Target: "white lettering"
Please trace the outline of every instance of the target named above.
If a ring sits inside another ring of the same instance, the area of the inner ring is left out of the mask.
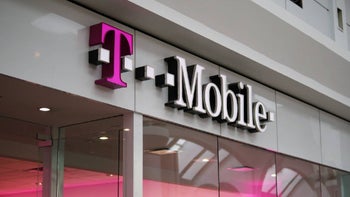
[[[235,95],[233,91],[227,88],[226,76],[222,75],[220,75],[221,83],[222,105],[222,108],[221,119],[230,122],[232,122],[236,121],[237,117],[237,111],[238,113],[237,106],[237,100]],[[230,103],[230,109],[228,109],[229,105]]]
[[[175,107],[186,107],[191,112],[201,114],[207,113],[206,112],[203,107],[202,90],[201,86],[202,84],[202,71],[204,70],[204,66],[196,65],[188,67],[186,65],[185,59],[179,56],[175,56],[168,60],[168,65],[174,73],[170,72],[170,73],[175,75],[177,82],[175,86],[177,92],[176,97],[171,99],[176,99],[168,102],[168,105],[171,105]],[[191,72],[191,78],[189,75],[188,68]],[[190,83],[190,78],[192,79]],[[185,104],[184,97],[186,101]],[[184,90],[184,95],[183,93]]]
[[[267,112],[264,106],[260,101],[253,103],[253,93],[252,86],[241,82],[228,85],[226,75],[216,75],[210,77],[211,82],[202,87],[202,74],[204,69],[201,65],[186,66],[186,62],[184,58],[177,56],[164,59],[168,65],[168,72],[174,75],[176,80],[175,80],[174,86],[168,86],[168,103],[165,105],[176,108],[183,109],[187,112],[197,114],[204,118],[207,117],[211,117],[220,123],[224,122],[250,131],[251,132],[264,132],[267,130],[266,121],[274,121],[274,112]]]
[[[212,117],[216,117],[220,115],[222,104],[221,100],[221,96],[219,88],[213,83],[209,83],[205,85],[204,86],[204,98],[205,104],[204,104],[207,111],[207,114]],[[209,93],[213,93],[214,99],[210,97],[211,94]],[[211,108],[213,107],[214,109]]]
[[[266,110],[264,106],[261,102],[257,102],[255,103],[254,104],[254,123],[258,132],[265,132],[266,130],[266,124],[261,122],[262,121],[266,121],[267,117],[267,115]]]
[[[247,102],[246,107],[247,105],[246,110],[246,112],[247,126],[248,127],[251,129],[255,129],[255,127],[253,121],[253,111],[252,94],[252,86],[251,86],[247,84],[245,85],[246,89],[246,98]]]

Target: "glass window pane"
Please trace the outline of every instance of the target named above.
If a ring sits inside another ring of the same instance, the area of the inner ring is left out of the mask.
[[[64,197],[70,197],[81,196],[88,197],[99,196],[103,194],[104,197],[115,197],[121,194],[122,182],[121,166],[122,158],[122,146],[121,142],[122,117],[115,117],[117,118],[112,118],[85,123],[72,126],[61,129],[61,133],[64,134],[65,145],[64,156]]]
[[[320,185],[320,176],[319,165],[313,163],[298,159],[278,154],[276,157],[276,165],[278,189],[278,196],[286,196],[291,197],[295,196],[296,197],[305,196],[312,197],[321,196]]]
[[[256,196],[265,197],[276,196],[275,162],[275,158],[274,153],[230,140],[224,139],[219,139],[219,146],[220,190],[220,197],[230,197],[234,196],[251,197]]]
[[[321,179],[322,197],[345,197],[350,196],[350,173],[345,171],[337,170],[332,168],[321,166]]]
[[[143,197],[189,197],[198,196],[203,197],[218,196],[218,190],[217,145],[217,138],[214,136],[160,121],[147,118],[144,119],[144,168]]]
[[[44,158],[49,158],[49,154],[45,154],[43,150],[45,147],[40,148],[38,145],[39,141],[38,136],[44,137],[50,139],[50,132],[49,128],[39,125],[9,118],[0,117],[0,196],[23,197],[21,196],[30,197],[38,197],[43,196],[42,192],[44,185],[47,186],[44,182],[44,169],[48,169],[43,162],[49,160]],[[46,181],[50,180],[45,179]]]

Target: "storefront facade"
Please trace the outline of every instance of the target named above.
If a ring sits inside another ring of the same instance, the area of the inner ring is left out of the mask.
[[[146,196],[290,196],[349,196],[350,174],[350,156],[346,153],[350,146],[350,122],[345,108],[337,114],[327,106],[322,107],[317,103],[327,99],[323,97],[313,102],[283,90],[252,76],[239,74],[229,65],[218,64],[220,57],[214,58],[203,55],[202,50],[213,50],[208,46],[197,50],[182,48],[130,24],[118,22],[80,4],[72,2],[35,0],[31,1],[1,1],[0,6],[1,41],[0,66],[1,93],[0,97],[1,161],[0,196],[20,197],[25,196]],[[253,68],[238,58],[230,64]],[[262,75],[266,71],[250,69],[252,73]],[[129,5],[129,2],[117,2],[115,6]],[[50,111],[39,111],[40,107],[49,107]],[[306,98],[315,92],[303,92]],[[330,96],[329,103],[337,101]],[[201,41],[194,39],[197,47]]]

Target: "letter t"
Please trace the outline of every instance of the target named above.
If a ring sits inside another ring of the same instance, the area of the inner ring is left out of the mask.
[[[121,57],[124,56],[133,54],[133,39],[132,35],[107,24],[103,23],[99,23],[90,27],[90,36],[89,45],[92,46],[102,44],[102,48],[104,48],[110,51],[110,63],[102,63],[102,75],[101,79],[95,81],[96,84],[104,86],[113,89],[127,87],[127,85],[121,78]]]

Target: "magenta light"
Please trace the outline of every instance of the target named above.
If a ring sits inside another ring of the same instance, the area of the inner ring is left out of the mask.
[[[247,166],[238,166],[240,167],[227,168],[227,170],[238,172],[249,172],[254,171],[254,168]]]
[[[127,87],[127,83],[122,80],[121,75],[121,57],[133,54],[133,37],[132,35],[117,28],[112,26],[105,23],[100,23],[90,27],[90,34],[89,45],[93,46],[102,44],[103,48],[111,51],[110,63],[102,63],[102,78],[95,81],[96,84],[104,86],[113,89]]]

